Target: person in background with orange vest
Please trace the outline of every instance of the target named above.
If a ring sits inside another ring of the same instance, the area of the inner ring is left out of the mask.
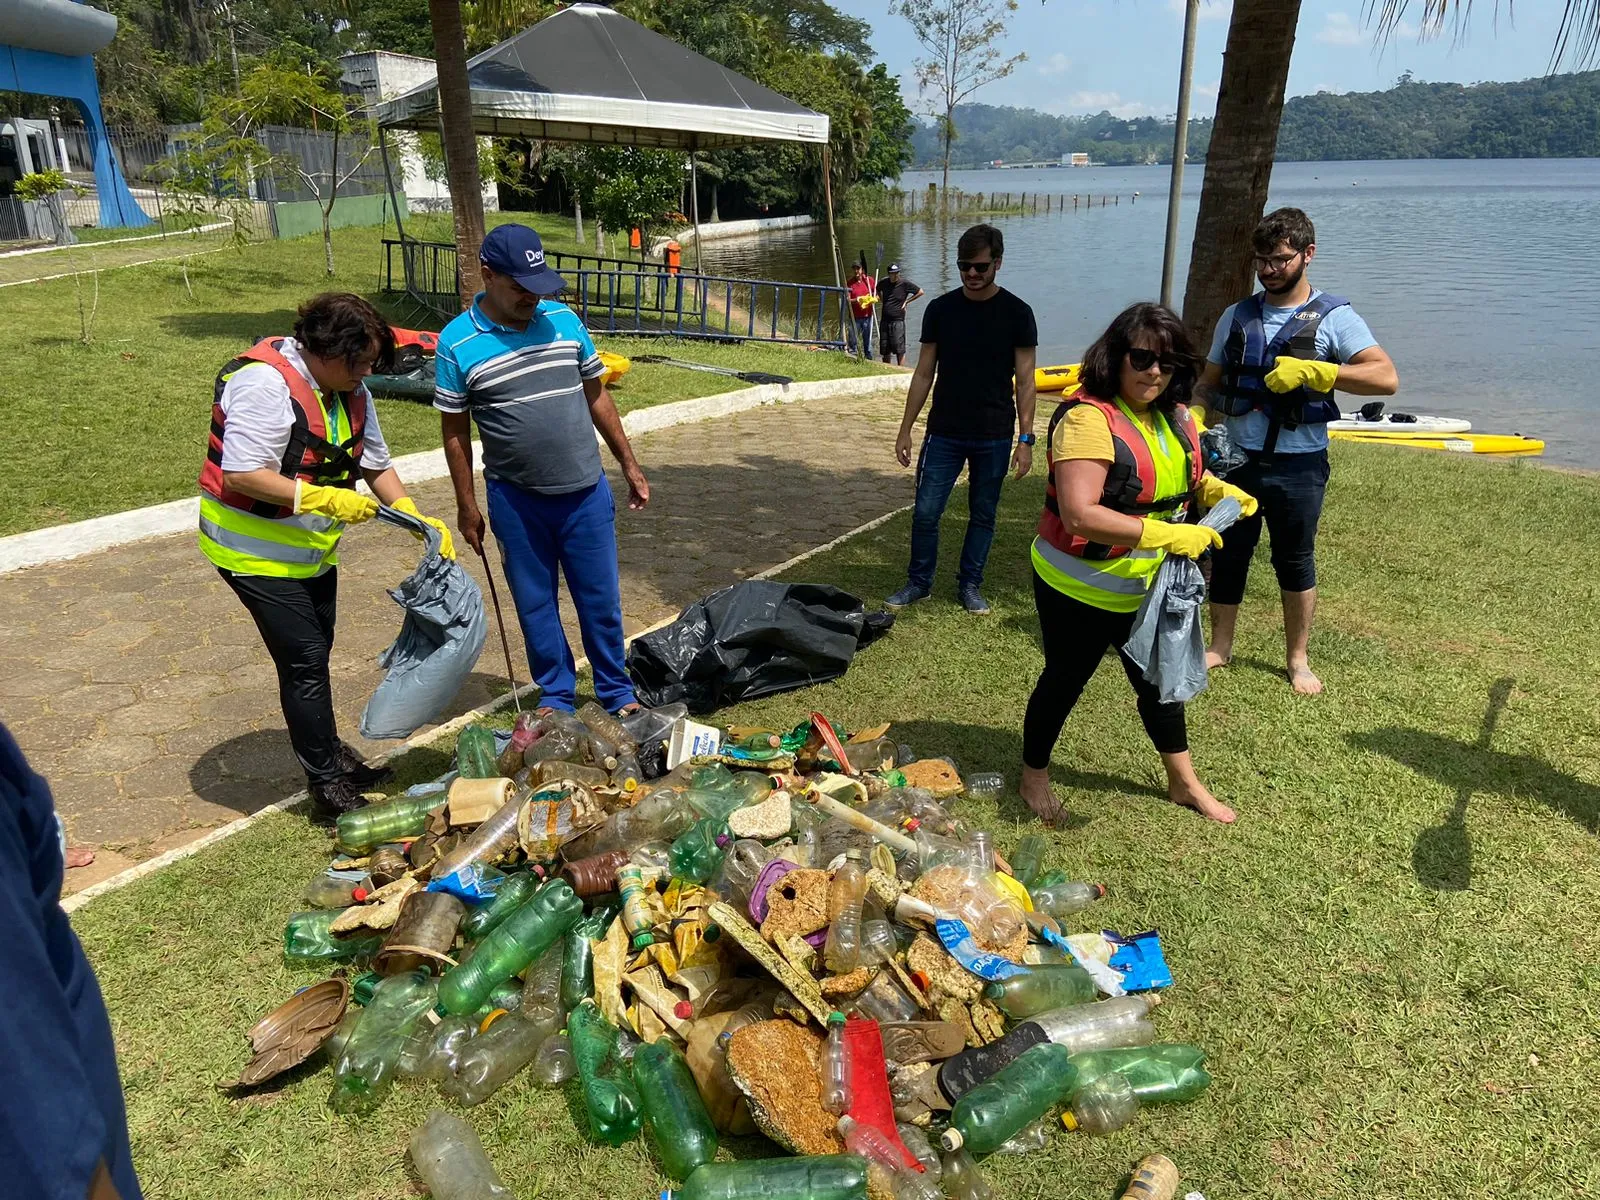
[[[878,302],[876,280],[868,275],[864,264],[857,262],[847,285],[856,347],[860,358],[871,360],[872,355],[872,332],[874,308]]]
[[[1254,498],[1204,472],[1197,428],[1187,406],[1200,363],[1180,318],[1165,306],[1143,302],[1125,309],[1083,357],[1080,391],[1067,398],[1052,418],[1046,440],[1049,469],[1044,507],[1031,553],[1045,665],[1028,703],[1024,724],[1020,794],[1034,813],[1052,823],[1063,811],[1047,776],[1052,751],[1067,718],[1108,648],[1125,644],[1139,607],[1167,553],[1196,557],[1221,544],[1221,534],[1206,526],[1184,523],[1194,502],[1207,509],[1226,496],[1234,496],[1247,516],[1257,510]],[[1224,824],[1235,819],[1234,811],[1215,799],[1196,776],[1189,753],[1183,703],[1161,703],[1157,688],[1123,655],[1121,661],[1135,692],[1139,715],[1166,768],[1169,798]]]
[[[391,462],[364,378],[394,354],[393,332],[370,303],[350,293],[323,293],[301,306],[292,337],[266,339],[223,367],[216,380],[210,439],[200,482],[199,547],[252,615],[278,671],[280,699],[292,746],[307,777],[314,812],[324,819],[364,806],[362,791],[389,776],[388,768],[372,769],[337,734],[329,674],[336,608],[338,545],[345,525],[371,519],[381,503],[419,518],[442,532],[441,553],[454,558],[452,536],[443,522],[418,514]],[[365,480],[377,499],[356,492],[358,478]]]

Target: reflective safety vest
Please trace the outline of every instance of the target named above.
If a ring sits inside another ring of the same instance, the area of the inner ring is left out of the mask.
[[[327,407],[319,394],[281,352],[283,339],[266,339],[223,366],[215,381],[212,419],[206,459],[198,480],[202,493],[199,522],[200,550],[216,566],[240,574],[296,578],[312,578],[338,563],[337,548],[344,524],[321,514],[301,513],[227,489],[221,468],[227,421],[221,403],[227,383],[242,368],[258,362],[275,368],[288,387],[294,418],[280,470],[285,477],[317,485],[355,488],[363,446],[366,404],[353,402],[353,393],[338,393]],[[347,422],[348,436],[340,437]]]
[[[1099,503],[1121,514],[1182,522],[1204,470],[1195,423],[1186,406],[1178,406],[1172,418],[1154,410],[1154,428],[1137,419],[1123,401],[1107,402],[1079,393],[1065,401],[1052,417],[1046,439],[1048,471],[1044,504],[1031,554],[1035,569],[1050,586],[1080,601],[1110,611],[1134,611],[1139,607],[1163,558],[1164,551],[1095,543],[1068,531],[1061,519],[1054,475],[1053,438],[1056,427],[1070,409],[1084,403],[1104,414],[1111,433],[1114,455]]]
[[[1340,410],[1332,393],[1315,391],[1302,387],[1286,393],[1274,393],[1263,381],[1281,355],[1310,360],[1327,360],[1328,356],[1317,349],[1316,336],[1322,320],[1335,309],[1349,305],[1348,299],[1327,293],[1318,294],[1294,312],[1269,342],[1266,338],[1263,317],[1263,292],[1244,299],[1235,306],[1230,333],[1224,344],[1223,384],[1218,409],[1227,416],[1240,416],[1258,408],[1268,414],[1269,426],[1263,445],[1263,454],[1275,451],[1280,428],[1293,429],[1303,423],[1323,423],[1341,418]]]

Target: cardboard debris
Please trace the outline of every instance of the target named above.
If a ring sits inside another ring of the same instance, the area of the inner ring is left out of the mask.
[[[363,928],[384,932],[393,927],[408,896],[423,886],[414,876],[405,876],[375,891],[367,903],[346,909],[328,928],[335,934],[344,934]]]
[[[810,976],[798,971],[777,955],[756,930],[730,905],[719,901],[709,906],[711,918],[799,1001],[819,1024],[825,1024],[831,1009],[822,999],[816,983]]]

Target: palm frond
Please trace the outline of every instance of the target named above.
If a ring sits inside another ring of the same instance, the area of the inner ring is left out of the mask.
[[[1563,12],[1548,66],[1549,73],[1554,73],[1565,64],[1577,70],[1600,59],[1600,0],[1564,0]],[[1408,11],[1420,6],[1420,28],[1426,33],[1439,33],[1448,23],[1453,29],[1453,35],[1458,41],[1464,34],[1472,11],[1472,0],[1367,0],[1366,9],[1369,19],[1375,17],[1380,39],[1386,39],[1396,33]],[[1504,9],[1508,20],[1514,19],[1514,0],[1505,0]],[[1494,0],[1494,20],[1498,24],[1502,0]]]

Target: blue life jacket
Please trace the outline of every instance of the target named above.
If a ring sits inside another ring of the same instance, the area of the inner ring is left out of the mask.
[[[1239,301],[1234,310],[1232,328],[1224,345],[1223,390],[1219,409],[1227,416],[1240,416],[1258,408],[1268,414],[1269,426],[1262,452],[1273,453],[1280,429],[1307,423],[1323,423],[1341,418],[1340,410],[1332,393],[1315,391],[1302,387],[1282,394],[1270,391],[1263,379],[1273,368],[1279,355],[1309,360],[1326,360],[1327,356],[1317,350],[1316,335],[1322,320],[1332,311],[1349,304],[1348,299],[1322,292],[1295,311],[1268,343],[1263,324],[1263,292]]]

